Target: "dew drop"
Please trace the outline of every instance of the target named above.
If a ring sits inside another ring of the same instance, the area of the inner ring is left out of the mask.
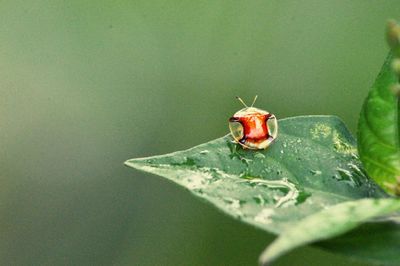
[[[265,155],[260,152],[257,152],[254,156],[255,158],[260,159],[265,159]]]
[[[316,175],[320,175],[323,173],[319,170],[310,170],[311,174],[315,176]]]
[[[257,203],[262,206],[264,206],[265,202],[265,200],[259,193],[258,195],[253,197],[256,203]]]
[[[358,177],[357,177],[354,175],[348,170],[341,168],[336,168],[338,175],[335,174],[333,177],[338,180],[341,181],[343,181],[349,184],[350,186],[355,187],[357,186],[358,187],[362,184]]]
[[[271,173],[272,171],[273,170],[269,167],[267,167],[264,169],[266,173]]]

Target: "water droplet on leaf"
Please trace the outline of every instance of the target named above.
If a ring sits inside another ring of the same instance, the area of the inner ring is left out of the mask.
[[[319,170],[310,170],[311,174],[314,175],[320,175],[323,173]]]

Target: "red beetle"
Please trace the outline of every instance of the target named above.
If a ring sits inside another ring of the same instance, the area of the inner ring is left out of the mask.
[[[234,114],[229,120],[229,127],[234,140],[244,148],[251,149],[265,149],[269,147],[272,142],[276,139],[278,131],[278,126],[276,116],[264,110],[253,107],[257,97],[256,95],[252,104],[249,108],[240,97],[236,97],[245,107]]]

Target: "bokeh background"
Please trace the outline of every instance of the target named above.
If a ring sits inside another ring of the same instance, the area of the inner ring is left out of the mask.
[[[228,132],[227,118],[242,106],[234,98],[237,94],[249,101],[258,93],[257,106],[275,113],[279,118],[308,114],[332,114],[340,116],[354,133],[361,104],[387,53],[384,37],[384,28],[387,18],[400,18],[400,3],[396,1],[172,1],[0,1],[0,265],[256,265],[258,254],[274,238],[268,234],[227,217],[183,190],[158,177],[129,169],[122,164],[126,159],[165,153],[183,149],[220,137]],[[366,265],[311,247],[296,250],[278,261],[277,265]]]

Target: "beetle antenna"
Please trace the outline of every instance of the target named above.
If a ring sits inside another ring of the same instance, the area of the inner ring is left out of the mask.
[[[258,97],[258,95],[256,95],[252,103],[251,107],[253,107],[253,106],[255,103]]]
[[[236,97],[244,106],[248,108],[248,107],[245,103],[240,97],[236,96]]]

